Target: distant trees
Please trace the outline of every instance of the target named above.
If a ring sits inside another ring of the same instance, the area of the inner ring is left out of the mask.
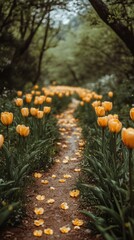
[[[100,17],[107,25],[111,27],[111,28],[122,40],[130,51],[131,51],[132,55],[134,55],[134,4],[133,0],[108,0],[104,1],[100,0],[89,0],[89,1]]]
[[[0,58],[0,82],[1,90],[6,84],[8,88],[16,87],[19,88],[23,86],[27,81],[35,81],[35,76],[39,77],[40,73],[40,68],[43,55],[44,51],[42,51],[45,47],[48,30],[49,26],[48,21],[50,20],[48,17],[49,13],[57,7],[62,8],[66,6],[66,1],[60,0],[14,0],[0,1],[0,2]],[[31,45],[35,37],[38,33],[38,30],[42,27],[44,34],[44,38],[42,39],[43,43],[42,42],[41,54],[35,57],[32,52]],[[36,59],[38,56],[40,59],[38,63]]]

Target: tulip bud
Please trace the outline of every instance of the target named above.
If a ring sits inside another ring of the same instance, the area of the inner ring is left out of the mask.
[[[91,102],[93,103],[91,104],[94,108],[100,106],[101,104],[101,102],[99,101],[93,101],[95,102]]]
[[[22,91],[17,91],[17,96],[20,97],[22,96]]]
[[[103,106],[97,106],[99,107],[95,107],[95,111],[97,116],[101,117],[105,115],[105,110]]]
[[[22,108],[21,111],[21,113],[23,117],[28,117],[29,115],[29,109],[27,108]]]
[[[110,119],[108,122],[108,127],[110,131],[110,132],[117,133],[121,130],[122,126],[122,123],[117,119]]]
[[[30,108],[30,113],[32,116],[36,116],[37,115],[38,109],[36,108]]]
[[[107,101],[103,101],[105,102],[102,102],[102,106],[104,107],[105,111],[110,111],[112,108],[112,102]]]
[[[42,111],[38,111],[37,114],[37,118],[39,119],[43,118],[44,114],[44,112]]]
[[[14,100],[16,101],[15,102],[16,106],[20,106],[19,107],[23,105],[23,99],[22,98],[18,98]]]
[[[4,137],[1,133],[0,135],[0,148],[1,148],[4,142]]]
[[[50,97],[46,97],[46,101],[45,99],[46,103],[51,103],[52,102],[52,98]]]
[[[51,107],[44,106],[46,107],[43,108],[44,114],[46,114],[50,113],[51,109]]]
[[[17,133],[21,136],[25,137],[29,135],[30,131],[29,127],[27,127],[24,125],[17,125],[16,130]]]
[[[102,127],[103,128],[107,127],[108,121],[108,120],[107,116],[103,116],[105,117],[98,117],[97,121],[98,125]]]
[[[131,108],[130,111],[130,116],[133,121],[134,121],[134,108]]]
[[[122,140],[123,142],[128,148],[133,149],[134,147],[134,128],[126,128],[128,129],[124,128],[122,130]]]
[[[32,99],[32,94],[26,94],[25,96],[25,100],[27,103],[31,103]]]
[[[1,120],[2,124],[7,126],[11,124],[12,124],[13,120],[13,113],[9,112],[2,112],[1,115]]]
[[[38,85],[34,85],[33,89],[34,88],[36,90],[40,87]]]
[[[114,92],[110,91],[109,90],[108,95],[111,99],[113,97],[113,93]]]
[[[80,103],[80,106],[84,106],[84,102],[82,100]]]

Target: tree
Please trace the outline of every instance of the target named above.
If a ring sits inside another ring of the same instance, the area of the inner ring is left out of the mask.
[[[133,16],[134,7],[133,0],[109,0],[111,1],[107,0],[105,2],[101,0],[89,0],[89,1],[100,17],[107,25],[111,27],[111,28],[120,38],[125,44],[130,51],[131,51],[132,55],[134,55],[134,31],[133,26],[134,14]]]

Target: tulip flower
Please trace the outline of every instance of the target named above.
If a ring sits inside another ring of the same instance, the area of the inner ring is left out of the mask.
[[[36,90],[40,87],[38,85],[34,85],[33,89],[34,88]]]
[[[47,97],[45,101],[47,102],[45,103],[51,103],[52,102],[52,98],[51,97]]]
[[[134,121],[134,108],[131,108],[130,111],[130,116],[133,121]]]
[[[38,119],[42,119],[44,115],[44,112],[42,111],[37,111],[37,117]]]
[[[92,102],[92,104],[91,104],[94,108],[100,106],[101,104],[101,102],[96,100],[97,101]]]
[[[27,127],[24,125],[17,125],[16,130],[16,131],[19,135],[23,137],[27,137],[29,135],[30,131],[29,127]]]
[[[120,132],[120,131],[122,127],[122,123],[117,119],[113,119],[115,118],[111,119],[108,121],[108,127],[110,131],[111,132],[116,133]]]
[[[107,101],[103,101],[105,102],[102,102],[102,106],[104,107],[105,111],[111,111],[112,109],[112,102]]]
[[[43,108],[44,114],[49,114],[51,110],[51,107],[44,106],[46,107]]]
[[[30,108],[30,113],[32,116],[36,116],[38,111],[38,109],[36,108],[32,108],[34,107]]]
[[[111,99],[113,97],[113,93],[114,92],[110,91],[109,90],[108,95]]]
[[[17,91],[17,96],[20,97],[22,96],[22,91]]]
[[[32,99],[32,94],[27,94],[26,93],[25,98],[26,103],[31,103]]]
[[[21,113],[23,117],[28,117],[29,115],[29,109],[27,108],[22,108],[21,111]]]
[[[95,107],[95,111],[97,116],[100,117],[104,116],[105,114],[105,110],[103,106],[97,106],[99,107]]]
[[[23,105],[23,99],[22,98],[18,98],[14,100],[16,101],[15,102],[16,106],[20,107],[21,106]]]
[[[1,133],[0,135],[0,148],[1,148],[4,142],[4,137]]]
[[[133,181],[133,177],[132,179],[133,173],[133,168],[134,170],[132,159],[132,151],[134,147],[134,128],[123,128],[122,131],[122,140],[125,145],[126,145],[129,150],[129,190],[130,200],[130,204],[132,211],[132,218],[133,216],[133,209],[134,205],[133,201],[134,197],[133,184],[134,186]]]
[[[1,115],[1,121],[3,125],[7,126],[12,124],[13,120],[13,113],[9,112],[2,112]]]
[[[102,127],[102,152],[104,152],[105,140],[105,128],[107,127],[108,123],[108,117],[106,116],[102,117],[98,117],[97,122],[100,127]]]
[[[40,91],[36,91],[35,94],[35,95],[40,96],[41,92]]]

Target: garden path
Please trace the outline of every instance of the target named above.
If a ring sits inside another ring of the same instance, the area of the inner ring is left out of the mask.
[[[85,217],[79,211],[79,197],[70,197],[70,191],[76,189],[76,183],[80,173],[80,164],[82,156],[82,150],[84,143],[81,134],[81,129],[82,128],[78,127],[77,120],[73,117],[73,113],[78,104],[76,100],[74,100],[65,111],[57,116],[60,133],[61,135],[60,140],[58,143],[60,151],[59,150],[58,156],[55,157],[53,167],[46,172],[41,173],[41,175],[36,174],[35,182],[33,188],[29,187],[27,195],[26,209],[26,213],[27,217],[23,220],[22,225],[17,227],[8,229],[8,231],[4,232],[4,236],[2,236],[2,240],[33,240],[37,239],[46,240],[50,239],[69,240],[89,240],[94,238],[90,236],[90,231],[86,227],[85,221],[82,226],[74,226],[72,222],[75,218],[82,219],[84,222]],[[40,207],[44,209],[44,213],[41,215],[35,215],[34,209]],[[70,231],[67,234],[61,233],[60,228],[64,226],[69,227]],[[43,225],[39,226],[34,226],[34,221],[39,219],[43,219],[44,221]],[[42,230],[42,237],[35,237],[32,233],[36,230]],[[50,228],[54,231],[52,235],[48,235],[44,233],[44,229],[48,229],[46,228]],[[45,199],[41,201],[37,200],[36,197],[41,198],[37,195],[45,196]],[[68,204],[63,204],[63,208],[70,207],[67,209],[61,209],[61,204],[65,202]],[[52,200],[49,199],[54,199],[54,203]]]

